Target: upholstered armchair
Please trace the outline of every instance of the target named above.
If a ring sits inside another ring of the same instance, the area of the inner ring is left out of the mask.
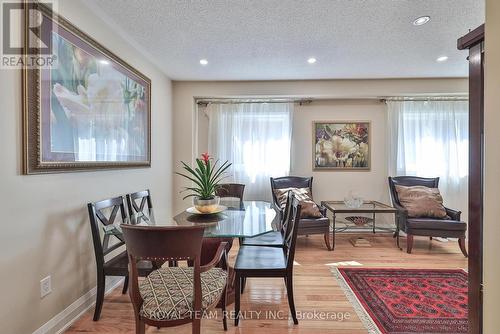
[[[413,236],[428,236],[432,241],[432,237],[445,237],[458,238],[458,242],[461,250],[465,257],[468,257],[465,245],[465,240],[467,227],[467,223],[460,221],[461,212],[454,210],[445,207],[446,211],[447,217],[443,219],[421,217],[408,217],[408,212],[401,204],[398,197],[398,193],[396,189],[396,185],[405,186],[423,186],[431,188],[438,188],[439,178],[426,178],[410,176],[401,176],[397,177],[388,177],[390,191],[393,205],[398,211],[397,219],[398,229],[396,233],[403,230],[407,235],[407,253],[411,253],[413,245]]]
[[[304,235],[323,234],[326,246],[331,251],[330,220],[327,216],[325,207],[318,206],[323,217],[317,218],[301,218],[298,227],[298,235]],[[286,176],[288,177],[270,178],[273,201],[273,206],[280,216],[280,221],[282,221],[283,215],[283,210],[274,191],[275,189],[294,188],[308,188],[312,196],[312,187],[313,177],[308,177]]]

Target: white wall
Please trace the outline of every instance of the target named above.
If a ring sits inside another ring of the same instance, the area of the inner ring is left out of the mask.
[[[500,306],[500,265],[499,261],[500,247],[499,239],[500,235],[499,210],[500,168],[500,133],[499,129],[500,121],[500,102],[499,98],[500,86],[500,2],[496,0],[486,0],[485,65],[485,162],[484,181],[485,185],[484,194],[484,241],[483,245],[484,267],[484,334],[495,334],[499,332],[500,324],[499,310]]]
[[[17,70],[0,70],[0,100],[1,104],[0,141],[0,211],[1,215],[0,252],[0,333],[19,334],[31,333],[95,286],[95,264],[89,223],[85,203],[147,188],[151,189],[157,218],[164,219],[171,216],[172,169],[171,112],[171,81],[129,43],[113,32],[107,24],[100,20],[79,1],[59,1],[59,12],[80,28],[147,76],[152,79],[152,168],[27,176],[21,175],[21,72]],[[39,280],[48,275],[52,276],[52,294],[40,299]]]
[[[204,143],[206,132],[206,117],[196,112],[195,98],[204,97],[239,97],[258,96],[275,97],[279,96],[300,97],[336,98],[336,101],[314,101],[311,105],[295,106],[292,150],[292,166],[291,173],[297,175],[313,175],[315,179],[313,192],[316,200],[333,199],[342,199],[350,190],[354,190],[364,197],[388,202],[386,151],[386,127],[384,105],[376,100],[365,100],[361,97],[393,96],[423,94],[445,94],[468,93],[467,79],[409,79],[407,80],[328,80],[294,81],[238,82],[173,82],[174,136],[174,169],[179,169],[181,160],[189,162],[206,147]],[[370,172],[334,172],[330,171],[312,172],[312,120],[341,120],[368,120],[372,122],[372,168]],[[183,201],[177,193],[187,184],[179,177],[174,177],[174,211],[179,211],[190,205],[189,200]],[[196,126],[196,118],[200,118],[200,130]]]

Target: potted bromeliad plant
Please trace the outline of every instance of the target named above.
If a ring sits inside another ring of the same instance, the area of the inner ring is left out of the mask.
[[[196,164],[193,168],[181,160],[184,170],[188,173],[175,173],[193,182],[192,187],[185,187],[184,191],[190,192],[183,199],[193,197],[193,202],[195,207],[199,212],[207,214],[212,213],[218,210],[220,198],[216,194],[216,189],[220,182],[227,176],[225,171],[232,165],[227,161],[219,165],[219,159],[212,163],[210,156],[205,152],[201,157],[196,159]]]

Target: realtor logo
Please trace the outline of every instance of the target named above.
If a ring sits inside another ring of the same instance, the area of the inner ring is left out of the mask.
[[[27,68],[31,69],[50,68],[55,65],[56,57],[52,52],[52,38],[51,34],[53,22],[52,19],[53,7],[53,2],[45,2],[42,4],[37,1],[32,1],[28,2],[2,2],[2,21],[1,27],[2,49],[0,69],[12,69]]]

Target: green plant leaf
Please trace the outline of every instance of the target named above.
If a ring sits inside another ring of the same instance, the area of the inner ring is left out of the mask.
[[[187,175],[177,172],[176,173],[176,174],[184,177],[190,180],[196,184],[200,187],[202,187],[201,183],[197,180]]]
[[[212,178],[211,182],[214,183],[215,183],[214,181],[229,168],[232,164],[227,161],[226,161],[219,167],[215,173],[215,174]]]

